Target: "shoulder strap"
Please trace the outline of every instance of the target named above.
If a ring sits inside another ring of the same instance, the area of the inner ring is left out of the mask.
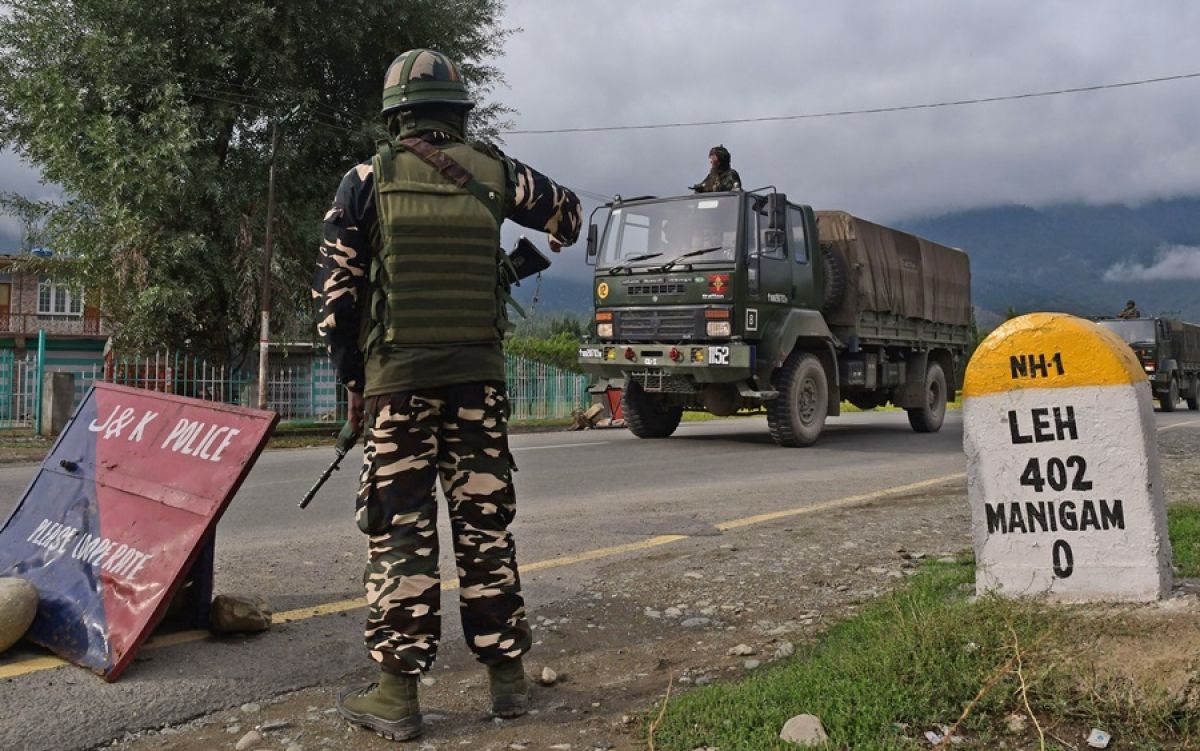
[[[375,182],[377,187],[381,180],[386,182],[392,179],[394,170],[393,157],[393,150],[390,142],[386,138],[377,142],[377,150],[375,168],[376,179]]]
[[[421,138],[411,137],[399,141],[397,145],[412,153],[436,170],[451,183],[466,190],[485,205],[494,216],[499,226],[503,221],[501,203],[495,192],[476,180],[473,175],[460,164],[444,152]]]

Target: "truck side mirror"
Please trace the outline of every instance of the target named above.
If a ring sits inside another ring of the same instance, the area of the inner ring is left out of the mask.
[[[779,193],[772,193],[767,198],[768,229],[784,231],[787,225],[787,198],[785,194]]]
[[[769,250],[776,250],[784,247],[785,241],[785,232],[781,229],[766,229],[763,234],[764,246]]]
[[[598,229],[596,223],[589,224],[586,241],[586,261],[588,265],[595,265],[598,253]]]

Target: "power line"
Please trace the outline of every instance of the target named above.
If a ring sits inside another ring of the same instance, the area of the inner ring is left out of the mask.
[[[612,196],[606,196],[599,193],[578,188],[571,188],[574,192],[601,202],[607,202],[612,199]]]
[[[998,96],[905,105],[777,116],[652,124],[543,129],[519,129],[500,131],[504,135],[529,135],[661,129],[814,119],[951,107],[1046,97],[1130,87],[1189,79],[1200,78],[1200,72],[1194,72],[1139,80]]]
[[[229,94],[225,97],[217,96],[192,89],[194,90],[185,90],[186,94],[194,97],[237,107],[243,107],[261,112],[271,113],[276,109],[273,105],[251,101],[233,99],[227,97],[234,96]],[[354,129],[338,124],[319,119],[314,112],[312,119],[298,118],[296,119],[318,126],[332,129],[347,133],[355,133]]]

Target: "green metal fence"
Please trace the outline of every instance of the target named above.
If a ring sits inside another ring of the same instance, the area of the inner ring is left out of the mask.
[[[71,372],[75,377],[75,402],[77,406],[93,383],[100,380],[211,401],[253,407],[257,393],[255,373],[219,366],[183,353],[160,353],[146,356],[112,358],[107,365],[99,358],[43,359],[41,364],[33,354],[17,358],[12,350],[0,349],[0,428],[33,427],[36,422],[36,406],[44,370]],[[285,422],[342,421],[346,416],[345,390],[338,384],[328,356],[291,357],[269,369],[267,383],[268,406]],[[508,391],[513,420],[569,418],[574,410],[588,405],[587,378],[534,360],[508,354],[506,361]]]
[[[506,356],[507,385],[513,419],[545,419],[569,417],[575,409],[586,407],[590,398],[587,391],[588,381],[586,376],[565,371],[550,365],[510,354]]]

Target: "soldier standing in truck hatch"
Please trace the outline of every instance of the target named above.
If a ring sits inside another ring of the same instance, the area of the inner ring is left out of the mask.
[[[1117,317],[1123,319],[1133,319],[1140,318],[1141,314],[1136,305],[1135,301],[1131,299],[1127,301],[1125,307],[1118,313]]]
[[[705,179],[690,187],[694,192],[699,193],[728,191],[741,188],[741,180],[736,170],[731,168],[731,153],[722,145],[718,145],[710,149],[708,156],[711,170]]]

